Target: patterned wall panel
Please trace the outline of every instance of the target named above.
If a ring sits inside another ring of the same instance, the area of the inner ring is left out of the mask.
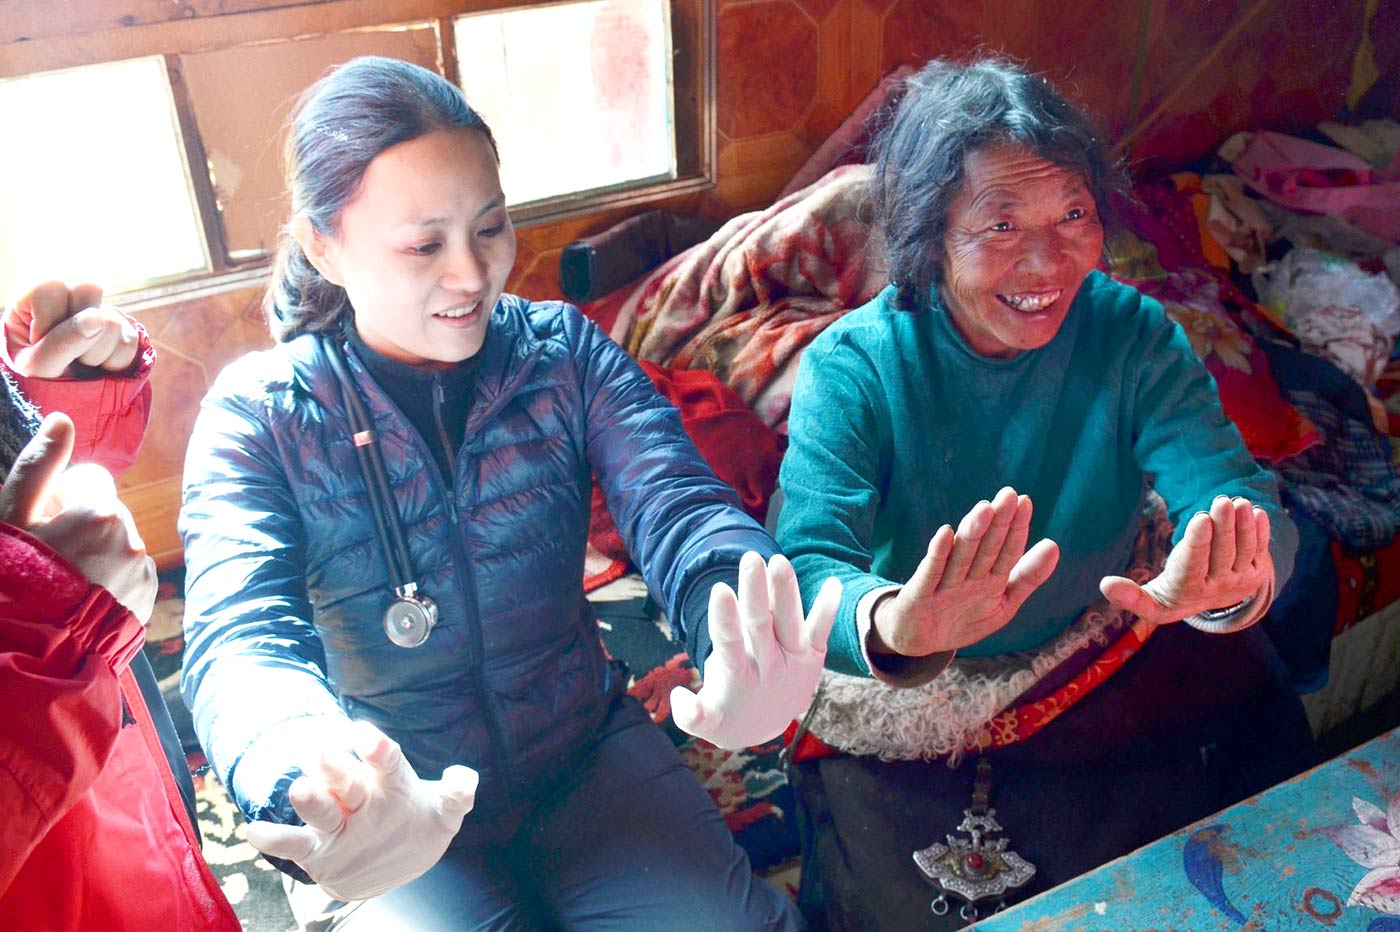
[[[886,70],[901,64],[919,65],[928,59],[939,56],[961,56],[986,43],[981,5],[976,3],[948,3],[937,0],[898,0],[882,15],[883,61]]]
[[[150,335],[157,351],[157,364],[152,375],[154,407],[143,445],[135,464],[118,480],[122,496],[132,511],[147,547],[162,567],[179,564],[182,555],[176,527],[185,448],[203,396],[225,365],[250,351],[272,345],[261,311],[261,288],[245,288],[134,313]]]
[[[717,122],[724,139],[735,140],[795,128],[811,103],[817,87],[818,31],[816,22],[796,3],[789,0],[758,0],[754,2],[728,4],[719,9],[717,35],[720,66],[717,77]]]

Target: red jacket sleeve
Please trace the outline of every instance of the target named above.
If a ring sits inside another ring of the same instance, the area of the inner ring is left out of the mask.
[[[44,835],[91,786],[110,756],[122,724],[123,708],[118,678],[143,642],[143,627],[134,615],[102,588],[90,583],[77,569],[42,542],[11,525],[0,523],[0,693],[7,705],[0,719],[0,856],[0,896]]]
[[[40,379],[26,377],[15,371],[3,339],[0,339],[0,364],[6,368],[24,395],[45,414],[60,410],[73,420],[78,438],[72,460],[97,462],[116,475],[124,471],[136,458],[150,414],[153,393],[148,379],[155,362],[155,350],[144,328],[135,320],[140,342],[136,360],[128,373],[93,379]]]

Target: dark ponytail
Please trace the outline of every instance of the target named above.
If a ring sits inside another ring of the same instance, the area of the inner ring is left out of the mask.
[[[311,264],[299,243],[287,228],[279,233],[278,249],[273,263],[271,279],[263,301],[272,334],[277,341],[286,341],[302,333],[319,332],[339,332],[348,325],[351,315],[350,303],[344,289],[327,280]]]

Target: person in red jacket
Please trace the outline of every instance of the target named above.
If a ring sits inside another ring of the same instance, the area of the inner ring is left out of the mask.
[[[106,469],[122,470],[134,460],[150,410],[149,372],[155,355],[141,328],[115,309],[101,306],[100,289],[48,282],[6,311],[0,353],[0,471],[9,471],[0,492],[0,692],[5,705],[0,727],[0,929],[239,929],[239,922],[200,853],[188,774],[166,710],[141,649],[156,590],[155,569]],[[68,468],[69,459],[98,461]]]

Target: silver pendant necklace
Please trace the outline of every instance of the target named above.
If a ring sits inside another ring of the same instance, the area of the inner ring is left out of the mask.
[[[1007,891],[1021,888],[1035,876],[1036,867],[1010,849],[1007,837],[987,837],[1003,832],[995,817],[995,809],[989,807],[991,784],[991,763],[984,755],[978,761],[971,804],[956,830],[967,835],[947,834],[947,845],[936,843],[912,853],[917,866],[939,892],[931,903],[932,913],[944,916],[950,909],[950,896],[962,901],[959,914],[964,921],[973,922],[981,916],[979,905],[996,899],[995,913],[1005,907]]]

